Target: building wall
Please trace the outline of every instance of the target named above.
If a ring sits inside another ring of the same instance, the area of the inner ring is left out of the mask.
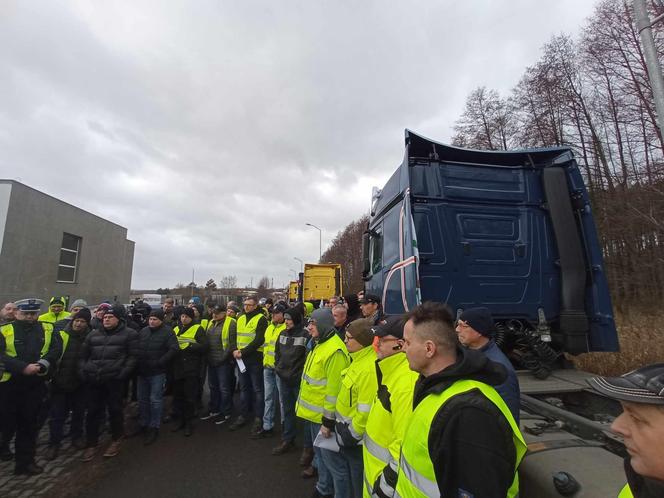
[[[104,300],[129,302],[134,249],[134,242],[127,239],[127,229],[17,182],[0,179],[0,229],[4,225],[0,258],[0,302],[29,297],[35,297],[47,300],[51,296],[59,295],[70,296],[70,299],[83,298],[90,304],[96,304]],[[78,270],[75,283],[58,283],[57,278],[63,232],[81,237]],[[3,221],[3,202],[7,194],[7,185],[11,188],[6,216]]]

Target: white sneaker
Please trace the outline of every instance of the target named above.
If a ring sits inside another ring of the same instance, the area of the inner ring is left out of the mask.
[[[222,417],[219,420],[215,421],[216,426],[217,425],[221,425],[227,422],[231,419],[231,416],[229,415]]]
[[[200,420],[207,420],[218,416],[219,414],[220,416],[220,412],[209,412],[208,414],[202,417],[200,417]]]

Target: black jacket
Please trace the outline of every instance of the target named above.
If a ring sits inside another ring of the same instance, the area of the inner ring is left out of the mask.
[[[97,384],[106,382],[110,380],[125,380],[130,376],[136,366],[137,358],[138,336],[136,331],[126,326],[123,320],[115,329],[107,330],[102,327],[89,333],[84,342],[79,363],[79,373],[84,381]]]
[[[189,377],[196,377],[200,376],[202,363],[206,350],[206,335],[202,326],[193,323],[186,327],[179,325],[178,335],[182,335],[191,327],[199,327],[194,336],[195,342],[190,343],[185,349],[180,349],[173,362],[173,376],[174,380],[180,380]]]
[[[82,352],[84,341],[90,331],[89,327],[81,332],[74,332],[71,327],[72,323],[71,319],[59,333],[68,337],[67,343],[65,347],[63,338],[63,354],[59,363],[57,371],[52,382],[52,386],[56,389],[67,392],[73,392],[82,384],[81,379],[78,373],[78,365]]]
[[[165,373],[171,362],[179,352],[179,347],[177,339],[173,331],[169,326],[162,324],[159,328],[153,329],[148,326],[143,328],[138,335],[138,351],[137,374],[143,376],[151,376]]]
[[[294,324],[293,328],[283,330],[275,344],[275,371],[280,378],[288,385],[294,387],[300,384],[307,353],[306,345],[310,337],[307,330],[302,327],[302,317],[296,309],[292,308],[285,312],[290,315],[293,320]]]
[[[630,463],[631,457],[627,456],[624,461],[625,474],[634,498],[659,498],[664,497],[664,482],[662,481],[651,478],[645,478],[635,472]]]
[[[41,351],[45,343],[46,334],[40,322],[16,321],[12,322],[14,330],[14,345],[16,352],[16,358],[6,354],[6,344],[4,335],[0,333],[0,362],[4,364],[5,370],[13,375],[10,382],[18,382],[30,384],[43,382],[46,378],[54,373],[62,351],[62,343],[59,333],[52,333],[49,349],[42,359]],[[42,368],[41,375],[33,375],[29,376],[23,375],[23,371],[27,365],[38,362]]]
[[[510,425],[496,406],[477,390],[450,398],[435,416],[429,429],[429,450],[441,496],[460,496],[463,489],[469,496],[494,497],[505,497],[513,481],[516,456]],[[467,379],[479,381],[494,386],[502,384],[507,376],[504,366],[491,361],[479,351],[457,349],[457,362],[438,373],[427,377],[420,377],[416,383],[413,402],[414,408],[428,395],[441,393],[458,380]],[[478,479],[478,469],[482,470]]]

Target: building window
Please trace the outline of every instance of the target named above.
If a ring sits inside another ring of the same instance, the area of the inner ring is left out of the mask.
[[[60,259],[58,269],[57,281],[65,283],[75,283],[77,275],[81,241],[80,237],[67,233],[63,233],[63,236],[60,253]]]

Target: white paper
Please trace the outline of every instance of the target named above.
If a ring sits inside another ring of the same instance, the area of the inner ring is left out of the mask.
[[[329,438],[325,438],[320,430],[314,441],[313,445],[317,447],[335,452],[340,452],[340,447],[337,441],[335,435],[334,431]]]
[[[238,368],[241,373],[245,373],[247,369],[246,370],[246,366],[242,359],[243,358],[237,358],[236,361]]]

